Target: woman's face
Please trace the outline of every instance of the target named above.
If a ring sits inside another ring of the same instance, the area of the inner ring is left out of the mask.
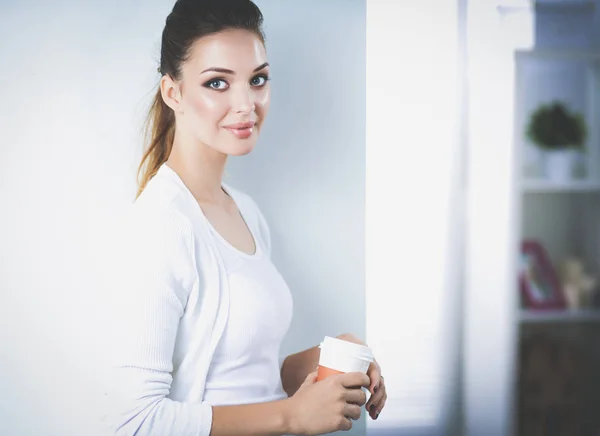
[[[269,72],[264,45],[256,35],[248,31],[235,29],[225,31],[198,39],[192,46],[190,58],[183,64],[176,113],[177,134],[202,143],[224,154],[237,156],[249,153],[255,146],[259,133],[268,111],[270,101]]]

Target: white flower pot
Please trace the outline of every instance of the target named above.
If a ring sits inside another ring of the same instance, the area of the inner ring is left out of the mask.
[[[529,146],[524,149],[523,168],[524,176],[528,178],[539,178],[545,176],[545,170],[544,151],[537,147],[533,146]]]
[[[576,162],[577,154],[574,150],[568,149],[560,150],[547,151],[544,156],[545,162],[545,175],[550,180],[558,182],[565,182],[573,179],[573,172]]]

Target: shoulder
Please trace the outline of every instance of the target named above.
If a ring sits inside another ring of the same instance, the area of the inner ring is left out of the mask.
[[[193,232],[190,220],[183,212],[179,204],[177,192],[169,189],[168,185],[161,183],[153,183],[152,179],[142,193],[128,208],[124,213],[117,232],[120,243],[119,249],[128,257],[136,257],[149,265],[166,264],[174,267],[178,264],[188,263],[193,244]]]
[[[124,216],[124,225],[135,234],[150,231],[155,237],[182,236],[191,233],[192,229],[190,220],[183,206],[185,202],[180,188],[159,174],[158,174],[149,181],[142,193],[129,207]]]
[[[164,242],[169,239],[183,242],[191,235],[192,231],[191,225],[189,220],[182,212],[175,202],[170,202],[163,204],[151,204],[135,203],[128,209],[124,215],[123,224],[123,230],[128,232],[133,237],[140,237],[144,236],[157,242]]]

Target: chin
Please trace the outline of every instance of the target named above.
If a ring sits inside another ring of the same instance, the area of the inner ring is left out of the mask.
[[[243,140],[238,143],[235,143],[230,145],[227,149],[227,154],[231,156],[243,156],[248,154],[252,152],[255,146],[255,142],[244,144]]]

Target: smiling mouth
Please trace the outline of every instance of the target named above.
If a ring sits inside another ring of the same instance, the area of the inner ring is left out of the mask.
[[[225,128],[230,129],[244,129],[251,128],[255,126],[256,122],[252,121],[248,121],[250,122],[243,122],[235,123],[225,126]]]
[[[252,134],[254,130],[254,124],[253,124],[249,126],[234,127],[230,126],[225,127],[226,131],[227,130],[239,139],[245,139],[249,138]]]

